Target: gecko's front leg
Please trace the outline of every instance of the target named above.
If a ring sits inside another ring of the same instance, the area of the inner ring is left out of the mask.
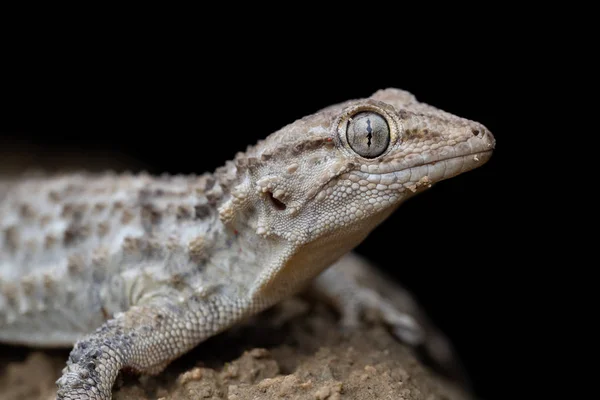
[[[411,296],[404,290],[398,286],[393,287],[395,300],[388,298],[382,291],[383,278],[373,266],[366,260],[353,253],[348,253],[316,278],[311,288],[313,293],[334,307],[339,313],[341,318],[340,325],[345,329],[354,329],[367,320],[374,320],[388,325],[396,336],[405,343],[414,346],[422,344],[425,339],[425,328],[416,320],[419,312]]]
[[[241,316],[243,308],[239,302],[233,302],[222,296],[198,297],[194,296],[184,299],[173,297],[156,297],[145,304],[136,306],[108,321],[94,333],[77,342],[71,353],[62,377],[57,381],[58,388],[57,399],[72,400],[104,400],[111,399],[112,386],[120,370],[126,368],[143,374],[156,374],[163,370],[171,361],[189,350],[205,339],[229,327]]]
[[[344,330],[352,330],[368,321],[378,322],[388,327],[400,341],[420,351],[445,373],[462,380],[466,379],[463,369],[448,339],[438,330],[408,291],[396,283],[392,282],[367,260],[352,252],[347,254],[317,277],[310,287],[310,293],[325,301],[336,309],[340,315],[340,324]]]

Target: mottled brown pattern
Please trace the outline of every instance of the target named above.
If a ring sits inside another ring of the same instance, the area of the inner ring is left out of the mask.
[[[203,262],[206,258],[207,253],[205,248],[206,246],[206,239],[202,236],[198,236],[189,242],[188,246],[190,258],[193,262],[198,263]]]
[[[4,240],[6,244],[8,250],[13,251],[17,250],[18,249],[20,240],[19,239],[19,235],[18,228],[15,226],[10,226],[4,230]]]

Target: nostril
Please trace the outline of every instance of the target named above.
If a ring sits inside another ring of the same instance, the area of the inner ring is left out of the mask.
[[[275,207],[276,209],[281,210],[285,210],[287,206],[286,205],[285,203],[274,197],[273,193],[270,191],[269,190],[268,195],[272,203]]]

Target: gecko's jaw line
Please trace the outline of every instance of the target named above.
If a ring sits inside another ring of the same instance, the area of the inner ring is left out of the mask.
[[[485,150],[446,158],[429,162],[425,162],[401,169],[383,172],[375,172],[355,171],[354,173],[360,178],[370,183],[387,186],[388,188],[404,190],[405,186],[409,186],[419,182],[426,178],[426,183],[431,184],[448,179],[481,166],[490,159],[494,150]]]
[[[475,152],[464,155],[460,155],[439,160],[421,164],[399,171],[402,175],[407,170],[411,172],[411,176],[415,174],[415,170],[424,174],[421,176],[428,176],[432,183],[450,178],[479,167],[490,159],[493,151],[491,150],[487,150],[485,151]],[[424,167],[428,170],[424,171]]]

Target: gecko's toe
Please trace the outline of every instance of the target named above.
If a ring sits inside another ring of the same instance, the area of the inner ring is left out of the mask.
[[[401,341],[407,344],[414,346],[418,346],[424,342],[424,334],[423,330],[419,324],[410,316],[406,314],[397,314],[399,315],[395,318],[399,321],[397,321],[391,325],[391,329],[394,335]]]
[[[98,395],[97,382],[91,375],[90,370],[78,364],[71,363],[67,367],[63,369],[63,375],[55,382],[58,388],[57,395],[57,399],[72,400],[83,400],[101,398],[96,395]]]
[[[420,346],[425,340],[425,335],[424,330],[418,322],[410,315],[399,310],[392,304],[373,290],[365,288],[361,288],[358,292],[354,294],[351,301],[347,302],[342,306],[340,326],[343,332],[348,332],[357,328],[367,322],[380,323],[386,326],[399,341],[411,346]]]

